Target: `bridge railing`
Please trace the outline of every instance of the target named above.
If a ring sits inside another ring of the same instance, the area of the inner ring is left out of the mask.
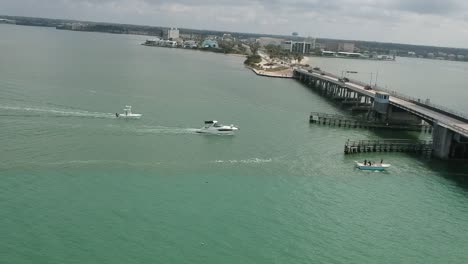
[[[431,145],[433,142],[430,140],[421,140],[401,139],[377,139],[375,140],[349,140],[344,144],[347,146],[371,145],[383,145],[387,144],[398,145]]]
[[[460,131],[464,133],[466,135],[468,135],[468,129],[465,129],[459,126],[451,125],[447,125],[450,127],[455,131]]]
[[[461,118],[468,121],[468,115],[466,114],[438,104],[433,103],[428,100],[423,99],[414,97],[392,90],[374,85],[372,88],[373,90],[385,92],[397,98],[411,102],[419,105],[428,107],[451,115],[455,117]],[[353,79],[349,79],[351,83],[359,85],[364,87],[370,84],[357,80]],[[338,78],[338,76],[328,72],[320,71],[313,71],[317,73],[322,72],[331,77]]]
[[[388,93],[393,96],[422,106],[426,106],[455,116],[460,117],[466,120],[468,120],[468,115],[459,111],[454,110],[444,106],[430,102],[429,100],[425,100],[420,98],[412,97],[395,91],[380,87],[377,86],[372,88],[377,91],[382,91]]]
[[[429,100],[425,100],[420,98],[409,96],[400,92],[373,85],[372,88],[373,90],[385,92],[397,98],[411,102],[422,106],[426,106],[452,115],[456,117],[459,117],[468,120],[468,115],[459,111],[454,110],[444,106],[430,102]],[[350,82],[361,86],[364,86],[369,85],[368,84],[358,80],[350,79]]]

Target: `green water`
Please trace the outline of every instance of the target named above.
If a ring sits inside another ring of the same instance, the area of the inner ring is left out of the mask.
[[[343,156],[343,146],[346,139],[379,138],[427,138],[428,134],[355,130],[309,125],[307,121],[309,111],[346,113],[294,80],[259,78],[242,66],[243,58],[185,50],[146,47],[138,45],[145,38],[133,36],[58,31],[54,29],[0,25],[0,211],[0,263],[468,263],[468,202],[467,166],[461,163],[444,163],[404,154],[389,154]],[[208,118],[240,126],[240,132],[234,136],[204,136],[193,132]],[[381,159],[394,165],[388,172],[378,173],[361,172],[353,169],[353,160]],[[134,112],[144,114],[141,120],[118,120],[112,115],[127,104],[133,105]]]

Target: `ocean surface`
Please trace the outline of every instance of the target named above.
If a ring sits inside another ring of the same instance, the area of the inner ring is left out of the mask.
[[[242,65],[244,58],[189,50],[149,47],[139,45],[146,38],[139,36],[63,31],[47,28],[0,25],[0,263],[303,263],[468,263],[468,169],[466,164],[454,162],[447,163],[402,153],[342,155],[346,139],[391,138],[429,138],[431,134],[342,128],[308,124],[310,111],[349,114],[296,81],[258,77]],[[467,63],[399,59],[395,62],[377,62],[311,58],[310,64],[338,72],[342,68],[379,69],[379,79],[391,88],[410,94],[426,91],[428,96],[463,110],[466,105]],[[239,126],[241,130],[234,136],[209,136],[196,134],[195,130],[210,118]],[[378,160],[382,158],[394,166],[386,172],[362,172],[353,168],[353,160]],[[126,105],[132,105],[134,112],[143,114],[142,120],[121,120],[114,117]],[[407,83],[424,83],[416,88]]]

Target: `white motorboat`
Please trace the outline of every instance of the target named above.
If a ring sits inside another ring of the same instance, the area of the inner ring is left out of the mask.
[[[131,119],[138,119],[142,117],[142,114],[136,114],[132,113],[132,107],[127,105],[126,105],[124,109],[123,110],[124,112],[120,114],[116,113],[116,118]]]
[[[390,164],[380,163],[370,164],[372,165],[362,163],[355,161],[356,167],[360,169],[361,170],[381,171],[383,171],[391,166]]]
[[[205,121],[205,126],[201,128],[196,131],[197,133],[216,134],[233,134],[236,130],[237,132],[238,128],[231,124],[232,125],[223,125],[219,123],[215,120],[210,120],[212,121]]]

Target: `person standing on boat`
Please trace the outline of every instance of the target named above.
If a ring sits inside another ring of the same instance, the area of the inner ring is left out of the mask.
[[[364,165],[367,165],[367,160],[364,160]]]
[[[382,158],[380,163],[383,164],[383,160]]]

